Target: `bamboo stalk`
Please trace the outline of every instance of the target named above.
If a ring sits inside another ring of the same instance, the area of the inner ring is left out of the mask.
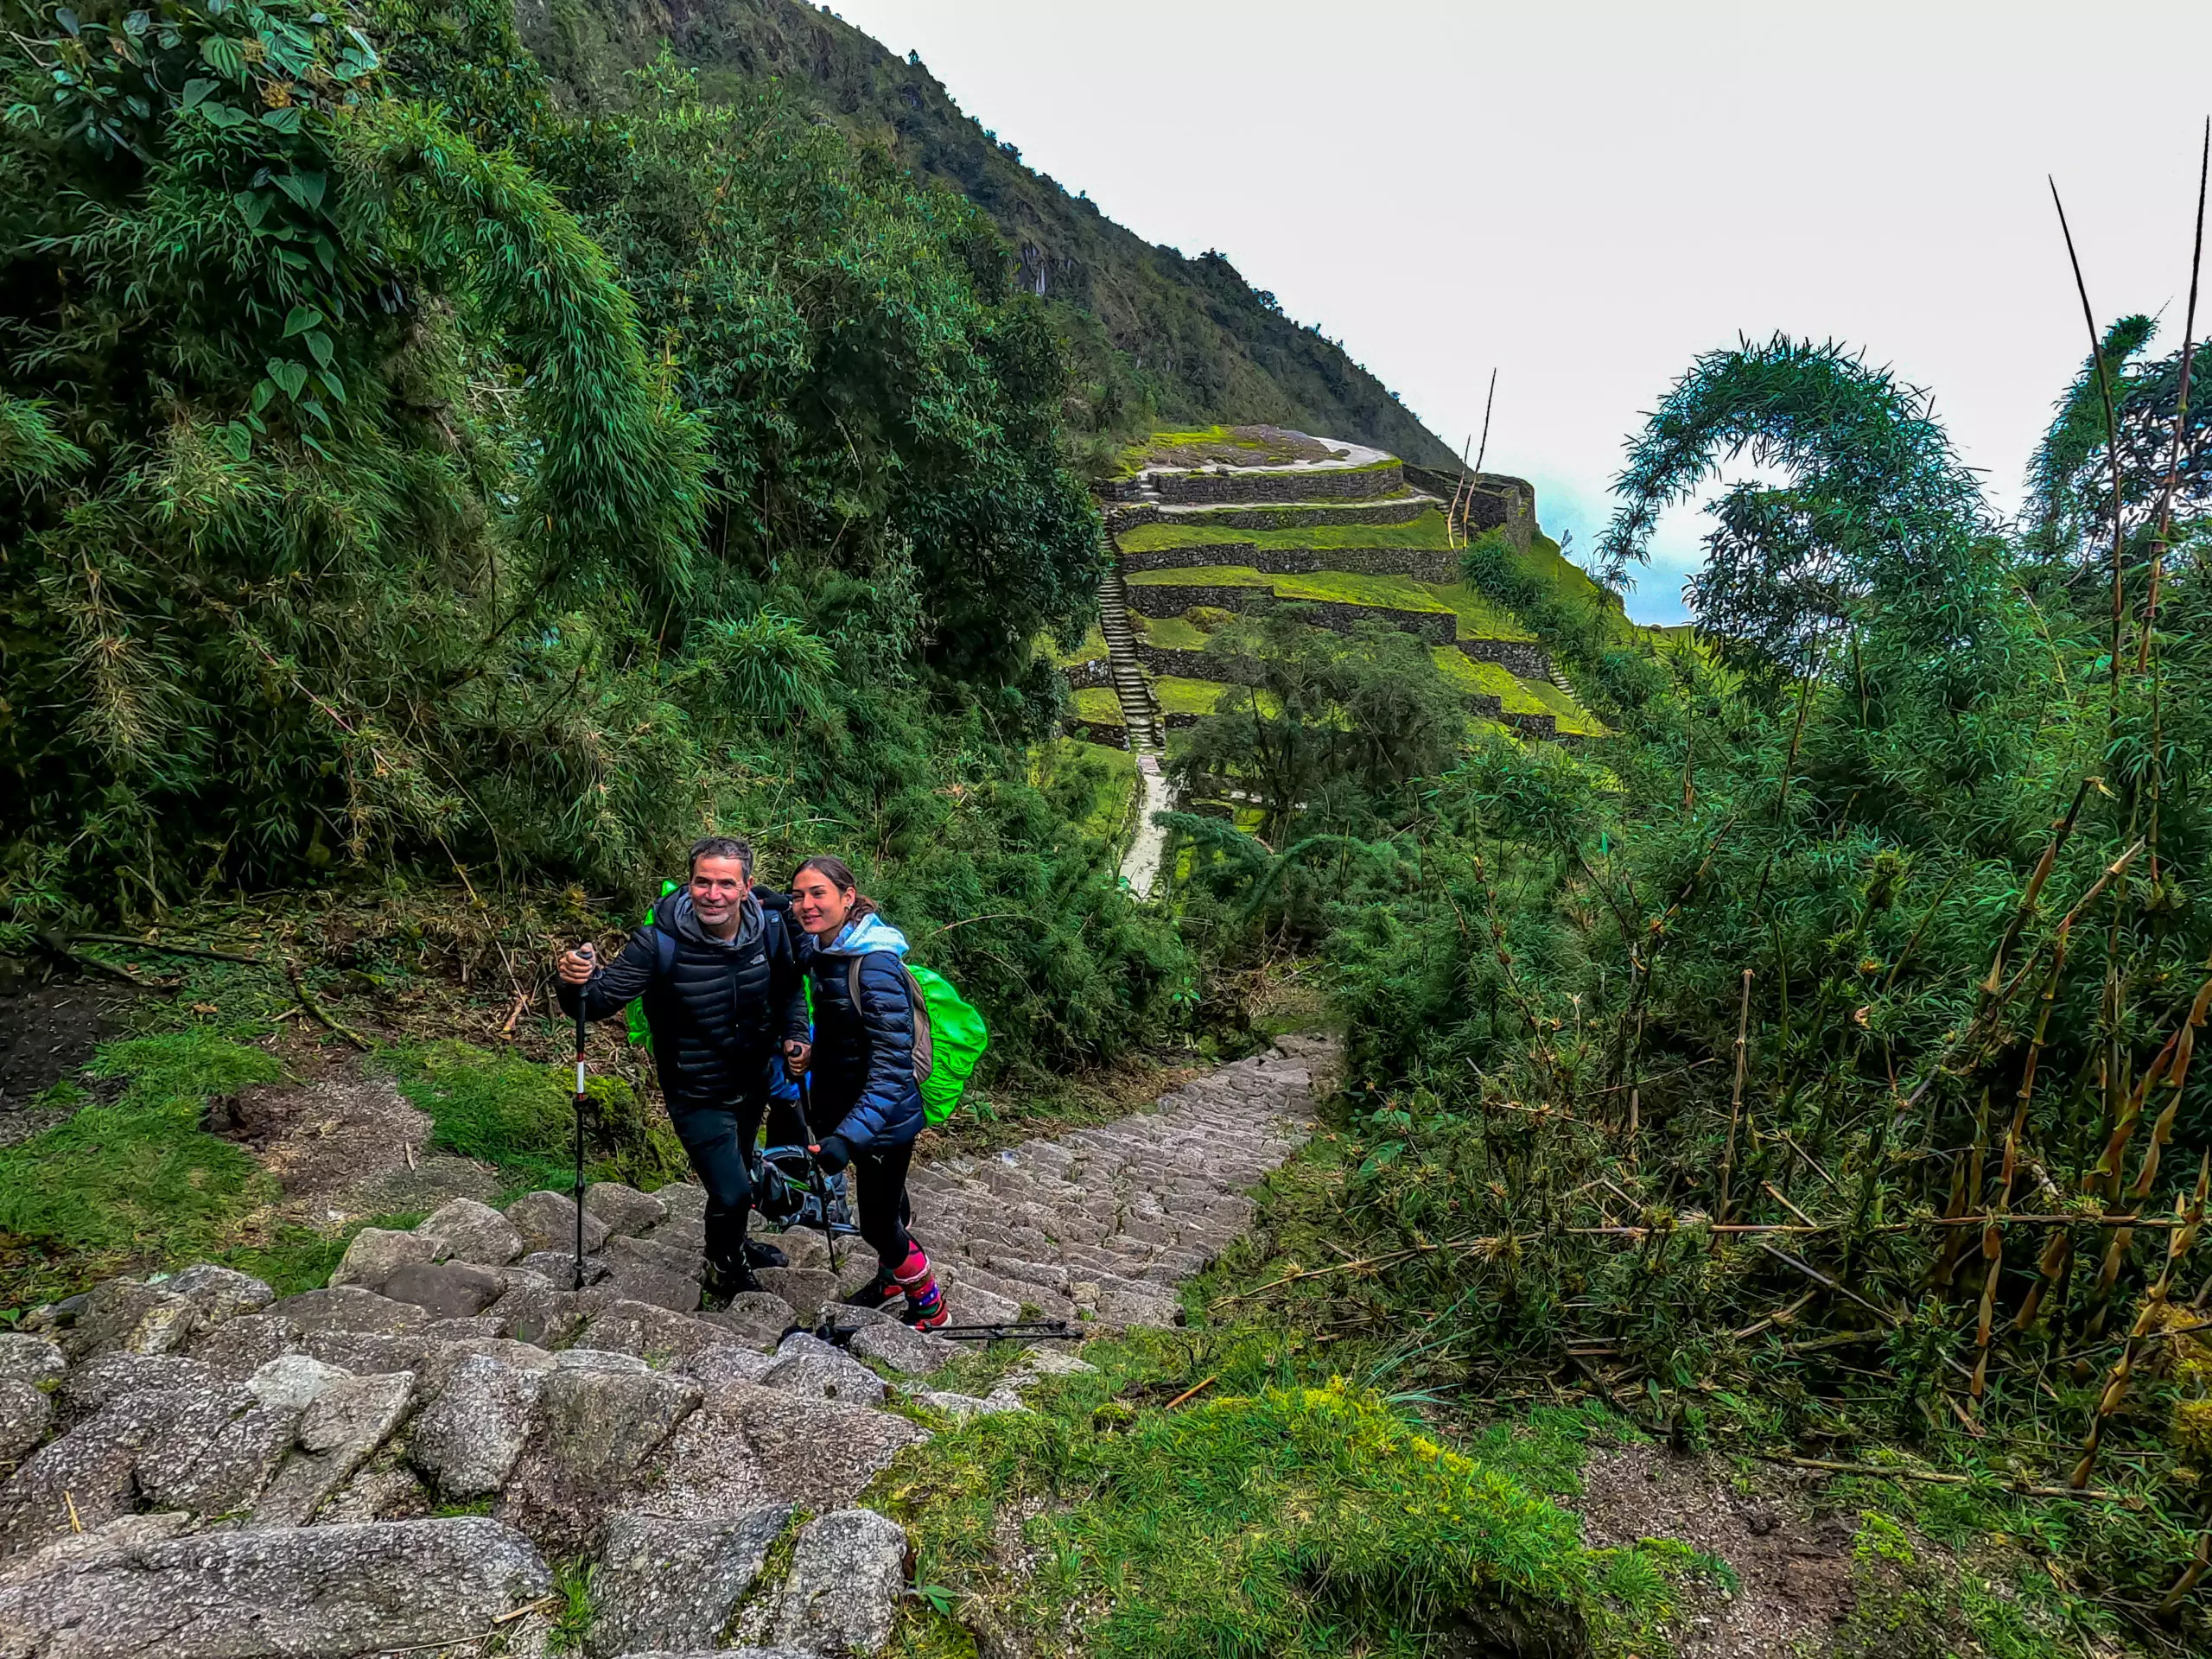
[[[2111,474],[2113,526],[2112,570],[2113,583],[2110,695],[2110,720],[2116,725],[2126,622],[2122,494],[2116,415],[2110,379],[2081,265],[2054,179],[2048,181],[2058,214],[2090,341],[2094,367],[2104,410],[2108,464]]]
[[[2147,670],[2156,617],[2163,563],[2169,541],[2172,509],[2186,428],[2194,347],[2194,321],[2199,291],[2208,183],[2212,183],[2212,118],[2208,118],[2200,168],[2200,186],[2192,249],[2191,274],[2178,378],[2177,407],[2167,472],[2162,490],[2157,527],[2153,540],[2144,626],[2137,667],[2139,674]],[[2155,746],[2152,763],[2157,765]]]
[[[2105,1425],[2118,1410],[2126,1395],[2138,1351],[2168,1301],[2176,1269],[2190,1246],[2202,1218],[2209,1189],[2212,1189],[2212,1151],[2203,1155],[2193,1194],[2176,1198],[2176,1217],[2182,1224],[2170,1234],[2166,1260],[2159,1277],[2147,1294],[2120,1356],[2110,1373],[2094,1413],[2081,1459],[2069,1477],[2069,1486],[2075,1490],[2085,1488],[2094,1470]]]
[[[1730,1204],[1746,1070],[1748,1021],[1753,971],[1747,968],[1742,971],[1738,1027],[1734,1043],[1734,1065],[1730,1122],[1720,1178],[1719,1198],[1714,1217],[1716,1224],[1726,1224]]]

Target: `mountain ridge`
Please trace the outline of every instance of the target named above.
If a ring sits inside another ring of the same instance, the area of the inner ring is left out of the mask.
[[[969,198],[993,219],[1019,262],[1019,279],[1047,303],[1065,343],[1073,372],[1068,413],[1071,435],[1103,462],[1117,438],[1163,423],[1256,423],[1336,434],[1425,465],[1457,467],[1457,454],[1338,343],[1288,317],[1217,251],[1192,257],[1146,241],[1049,176],[1035,171],[960,106],[916,55],[901,60],[863,31],[799,0],[518,0],[514,16],[523,41],[570,97],[587,108],[618,103],[625,76],[657,58],[664,42],[713,98],[772,79],[847,129],[883,143],[902,165]]]

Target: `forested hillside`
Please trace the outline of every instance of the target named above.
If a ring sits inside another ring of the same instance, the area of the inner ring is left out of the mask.
[[[1159,424],[1265,422],[1355,440],[1430,466],[1453,462],[1455,454],[1339,345],[1291,319],[1216,251],[1193,257],[1146,244],[1072,189],[1022,164],[1018,146],[961,111],[923,63],[899,60],[868,35],[803,0],[713,0],[698,6],[662,4],[659,0],[520,0],[516,14],[524,41],[583,108],[620,107],[627,75],[649,64],[665,45],[696,72],[709,98],[737,97],[773,79],[795,99],[890,151],[902,166],[959,192],[986,211],[1017,257],[1019,283],[1042,298],[1076,368],[1068,395],[1071,435],[1103,462],[1118,439]]]

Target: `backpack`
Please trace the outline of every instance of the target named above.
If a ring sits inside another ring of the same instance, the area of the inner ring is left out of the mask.
[[[899,959],[914,1014],[913,1072],[923,1099],[925,1122],[933,1127],[944,1123],[957,1110],[969,1077],[988,1047],[988,1031],[982,1015],[946,978],[926,968],[913,967]],[[847,990],[856,1014],[861,1007],[860,978],[862,957],[856,955],[849,959]]]

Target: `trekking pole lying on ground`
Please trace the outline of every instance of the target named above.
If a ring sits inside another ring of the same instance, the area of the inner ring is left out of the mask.
[[[574,1249],[574,1289],[582,1291],[585,1284],[584,1252],[585,1137],[586,1078],[588,1031],[585,1010],[588,986],[580,989],[575,1018],[575,1168],[573,1193],[575,1208]],[[589,960],[594,949],[588,943],[577,953]]]
[[[1083,1340],[1085,1332],[1071,1328],[1065,1319],[1038,1320],[944,1325],[925,1333],[957,1341],[1032,1340]],[[845,1346],[865,1325],[836,1325],[825,1321],[805,1333],[838,1346]],[[804,1327],[794,1325],[785,1335],[804,1331]]]

